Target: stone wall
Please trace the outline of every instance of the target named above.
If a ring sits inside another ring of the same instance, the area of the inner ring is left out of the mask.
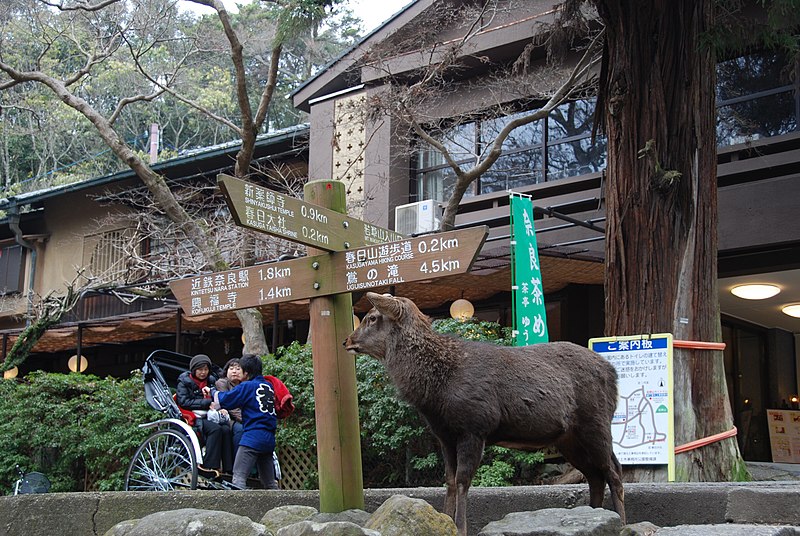
[[[65,493],[0,497],[0,535],[17,536],[50,536],[60,534],[74,536],[100,536],[118,522],[142,517],[153,512],[186,508],[220,510],[246,516],[257,522],[270,509],[278,506],[294,504],[319,507],[318,493],[309,491],[252,491],[127,492]],[[731,523],[750,524],[781,524],[800,525],[800,481],[788,482],[656,484],[625,484],[626,510],[629,524],[647,520],[660,526]],[[572,485],[493,488],[472,488],[469,494],[469,534],[475,534],[489,522],[498,520],[510,512],[588,505],[588,490],[587,485]],[[391,495],[400,494],[423,499],[441,511],[444,495],[444,488],[365,489],[365,509],[371,513]]]

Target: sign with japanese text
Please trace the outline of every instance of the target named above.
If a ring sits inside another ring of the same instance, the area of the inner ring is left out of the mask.
[[[235,310],[275,303],[306,299],[320,294],[313,288],[318,276],[319,260],[327,261],[326,255],[307,257],[208,274],[171,281],[168,285],[187,316],[196,316]]]
[[[399,240],[403,238],[401,234],[346,215],[224,174],[219,174],[218,181],[234,220],[240,226],[317,248],[327,251],[341,251],[367,245]]]
[[[488,234],[488,226],[476,227],[330,253],[170,281],[170,288],[187,315],[195,316],[355,291],[447,276],[467,272],[474,261]]]
[[[794,463],[800,463],[800,411],[783,409],[767,409],[767,419],[769,430],[769,435],[773,462]]]
[[[431,279],[467,272],[477,256],[488,234],[488,226],[479,226],[392,242],[373,246],[365,246],[351,251],[330,253],[333,285],[330,293],[350,292],[415,281]]]
[[[530,197],[512,193],[510,197],[511,217],[512,295],[512,303],[514,322],[513,332],[516,346],[524,346],[549,341],[541,272],[533,220],[533,205]]]
[[[614,451],[621,464],[634,465],[668,464],[668,480],[674,481],[674,417],[672,361],[672,334],[655,334],[626,337],[594,338],[589,340],[589,347],[607,359],[616,369],[618,376],[619,401],[612,422],[612,438]]]

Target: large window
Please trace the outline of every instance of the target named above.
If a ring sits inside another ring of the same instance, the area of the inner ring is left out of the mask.
[[[798,89],[797,66],[793,60],[783,53],[771,52],[746,55],[717,64],[717,146],[732,145],[765,137],[774,136],[796,131],[800,104],[800,93]]]
[[[594,111],[594,99],[570,102],[558,107],[546,118],[516,128],[503,143],[501,157],[467,191],[466,196],[514,189],[538,183],[602,170],[605,166],[606,143],[601,137],[591,143],[591,122]],[[444,132],[440,138],[454,159],[465,169],[475,165],[489,148],[501,130],[512,120],[529,112],[520,112],[509,116],[466,123]],[[423,146],[417,153],[416,180],[418,198],[443,201],[449,198],[455,185],[455,176],[441,154],[430,146]]]
[[[592,144],[591,132],[595,106],[594,98],[566,103],[558,107],[547,118],[515,129],[503,145],[502,155],[494,164],[467,192],[467,196],[519,188],[533,184],[601,171],[606,167],[607,140],[599,136]],[[797,131],[800,114],[800,65],[787,54],[770,51],[750,54],[721,62],[717,65],[717,146],[726,146]],[[464,169],[473,166],[495,138],[497,133],[518,114],[500,118],[481,120],[460,125],[442,133],[440,138]],[[446,201],[452,193],[456,178],[440,153],[425,145],[417,153],[415,175],[417,198]]]

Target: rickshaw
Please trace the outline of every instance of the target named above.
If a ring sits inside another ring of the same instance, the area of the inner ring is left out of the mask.
[[[176,379],[178,375],[188,369],[191,356],[165,350],[156,350],[148,356],[142,369],[145,395],[148,404],[156,410],[164,414],[165,418],[152,422],[140,424],[140,428],[154,429],[152,433],[137,449],[125,474],[125,491],[166,491],[184,489],[237,489],[231,482],[231,475],[199,468],[203,461],[203,445],[195,430],[184,420],[165,376]],[[215,364],[211,373],[220,378],[221,369]],[[276,476],[280,478],[279,468],[276,457]],[[257,479],[248,479],[253,481],[255,487],[259,486]]]

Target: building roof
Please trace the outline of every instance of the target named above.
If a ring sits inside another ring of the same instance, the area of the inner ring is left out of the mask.
[[[305,111],[309,111],[309,101],[319,97],[346,89],[354,84],[352,80],[348,80],[347,74],[367,52],[368,45],[386,38],[433,4],[435,0],[411,0],[408,4],[366,35],[360,40],[326,65],[314,75],[305,81],[290,94],[295,107]]]

